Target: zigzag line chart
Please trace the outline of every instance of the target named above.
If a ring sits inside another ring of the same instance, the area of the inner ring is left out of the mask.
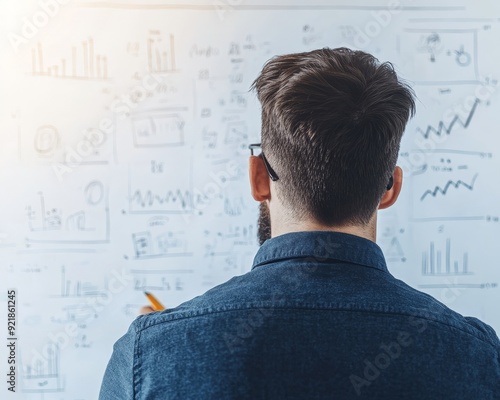
[[[428,125],[426,129],[417,128],[417,130],[423,137],[427,139],[432,134],[439,136],[444,135],[442,134],[450,135],[453,130],[456,126],[460,126],[467,130],[477,110],[480,100],[476,98],[469,112],[468,116],[463,120],[457,113],[447,125],[442,121],[438,122],[437,128],[433,126]]]
[[[443,188],[437,186],[433,189],[426,190],[421,197],[419,201],[423,201],[430,196],[435,197],[439,194],[446,195],[450,188],[460,189],[458,188],[463,187],[473,192],[475,182],[477,178],[478,174],[475,174],[470,183],[467,183],[461,180],[455,181],[450,180],[445,184]]]

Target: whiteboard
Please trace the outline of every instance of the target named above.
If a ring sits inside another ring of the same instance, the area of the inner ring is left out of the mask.
[[[390,61],[417,92],[417,116],[408,124],[398,161],[404,171],[404,189],[396,206],[379,213],[378,241],[394,275],[463,314],[478,317],[499,331],[500,269],[497,264],[500,208],[498,115],[500,110],[498,83],[500,6],[495,1],[314,1],[267,1],[233,0],[181,1],[46,1],[1,2],[0,11],[2,69],[0,106],[0,181],[2,189],[0,228],[2,326],[7,325],[8,290],[16,289],[17,381],[15,399],[87,400],[96,398],[113,343],[124,333],[146,300],[142,291],[151,291],[168,307],[175,306],[236,275],[249,271],[257,248],[256,233],[257,204],[251,199],[247,178],[248,143],[260,142],[260,107],[249,87],[267,60],[274,55],[330,47],[346,46],[370,52],[383,61]],[[1,345],[2,372],[8,371],[8,349]]]

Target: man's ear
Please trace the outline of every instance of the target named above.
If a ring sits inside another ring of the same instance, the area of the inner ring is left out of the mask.
[[[249,176],[250,180],[251,192],[253,197],[256,201],[261,202],[270,199],[271,195],[270,188],[270,179],[267,170],[263,161],[261,157],[255,156],[250,156],[249,163]]]
[[[389,207],[393,205],[396,201],[399,196],[402,186],[403,173],[402,169],[397,165],[393,174],[393,184],[391,188],[385,192],[380,201],[378,209],[384,209]]]

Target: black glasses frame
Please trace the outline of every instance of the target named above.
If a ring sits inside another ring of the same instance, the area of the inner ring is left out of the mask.
[[[269,176],[272,181],[276,181],[279,180],[279,177],[270,165],[262,150],[259,156],[260,157],[261,157],[263,161]],[[254,155],[254,150],[258,149],[262,149],[262,147],[261,143],[253,143],[255,144],[250,144],[248,147],[250,151],[252,156]],[[390,190],[392,188],[393,184],[393,176],[391,175],[388,182],[386,189],[386,190]]]
[[[262,150],[259,156],[257,157],[261,157],[263,161],[269,176],[272,181],[278,181],[279,179],[278,175],[276,173],[270,165],[265,156]],[[253,143],[255,144],[250,144],[248,147],[250,150],[252,157],[254,154],[254,150],[258,149],[262,149],[261,143]]]

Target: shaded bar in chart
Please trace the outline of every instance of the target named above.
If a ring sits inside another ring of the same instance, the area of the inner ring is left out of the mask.
[[[444,251],[444,258],[442,249],[437,249],[434,241],[430,242],[428,251],[424,251],[422,254],[422,275],[425,276],[459,275],[469,275],[473,274],[469,271],[468,260],[468,253],[465,251],[459,259],[455,258],[452,262],[451,249],[451,240],[447,238]]]
[[[22,382],[22,388],[23,392],[32,393],[55,393],[64,391],[64,384],[60,374],[60,350],[58,345],[51,344],[47,349],[46,357],[36,359],[32,364],[25,367]]]
[[[101,297],[105,298],[107,295],[105,290],[101,290],[95,285],[89,282],[84,282],[80,280],[73,280],[67,279],[66,274],[66,270],[65,266],[61,266],[61,290],[60,297]]]
[[[165,39],[161,32],[156,30],[150,30],[147,42],[148,71],[152,73],[161,73],[176,72],[175,46],[175,38],[173,34],[168,35],[168,40],[163,40]]]
[[[46,66],[44,62],[44,50],[42,44],[39,42],[36,47],[32,49],[32,76],[47,76],[55,78],[86,80],[108,80],[108,65],[107,56],[100,54],[95,54],[93,37],[89,37],[88,39],[83,41],[79,52],[78,46],[71,46],[71,59],[61,58],[59,63]]]

